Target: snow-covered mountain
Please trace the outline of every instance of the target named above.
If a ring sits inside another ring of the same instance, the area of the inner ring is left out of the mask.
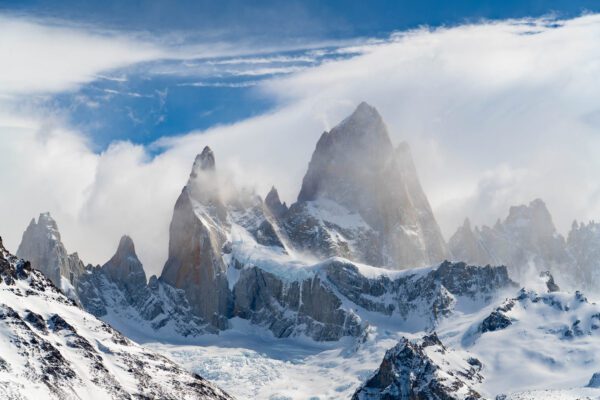
[[[592,221],[587,224],[574,222],[566,240],[555,228],[551,215],[543,201],[537,198],[529,204],[511,207],[505,220],[499,221],[492,227],[485,226],[472,228],[468,218],[449,240],[449,245],[453,259],[480,265],[507,265],[512,277],[519,281],[524,281],[548,269],[561,285],[570,289],[598,290],[600,284],[600,226]]]
[[[405,274],[362,265],[359,261],[366,261],[377,267],[388,261],[393,268],[439,264],[448,252],[418,179],[407,144],[393,148],[383,121],[375,109],[363,102],[354,113],[320,139],[310,164],[297,202],[288,208],[281,201],[274,187],[264,200],[251,191],[232,188],[224,198],[214,153],[207,147],[196,157],[187,183],[176,202],[170,228],[169,255],[160,278],[151,277],[148,283],[131,239],[124,236],[114,257],[102,267],[80,266],[76,279],[66,278],[75,288],[73,297],[90,312],[124,331],[143,331],[150,337],[194,336],[228,329],[230,318],[241,318],[268,329],[277,337],[305,335],[319,341],[338,340],[346,336],[360,337],[372,318],[364,313],[395,317],[399,322],[411,320],[415,327],[434,327],[440,318],[450,315],[458,299],[465,297],[486,301],[512,284],[503,267],[481,269],[450,263]],[[22,253],[58,276],[70,271],[60,268],[66,251],[61,243],[56,222],[46,213],[25,232],[21,245]]]
[[[482,397],[473,387],[480,383],[484,378],[480,373],[482,366],[481,362],[467,353],[446,348],[439,339],[435,332],[418,340],[401,339],[397,345],[387,351],[379,369],[353,395],[352,400],[399,400],[422,399],[477,399]]]
[[[507,399],[551,399],[600,398],[600,387],[596,373],[600,367],[600,305],[590,302],[579,291],[573,294],[560,291],[549,274],[544,274],[531,288],[519,290],[511,297],[475,312],[463,314],[458,318],[446,319],[436,329],[437,333],[420,339],[401,338],[396,346],[386,352],[381,365],[354,394],[354,399],[471,399],[486,398]]]
[[[30,263],[11,255],[3,246],[0,239],[0,396],[4,399],[118,399],[145,398],[178,399],[228,399],[232,397],[199,376],[188,372],[166,358],[137,345],[106,324],[83,310],[67,297],[42,273],[32,268]]]
[[[597,389],[583,387],[600,366],[595,354],[600,354],[600,308],[578,292],[561,292],[558,286],[570,288],[600,279],[596,266],[600,249],[600,229],[596,223],[576,224],[566,240],[557,233],[545,204],[540,200],[511,209],[508,217],[493,227],[473,228],[467,220],[446,246],[422,188],[407,144],[393,147],[383,121],[375,109],[363,102],[354,113],[319,139],[295,204],[283,204],[274,186],[264,200],[251,189],[224,187],[214,152],[208,146],[195,158],[189,178],[174,206],[166,264],[160,276],[147,278],[131,237],[122,236],[114,256],[102,266],[84,265],[75,254],[69,255],[61,241],[57,223],[46,212],[27,228],[18,251],[60,286],[71,300],[119,331],[177,359],[189,369],[207,375],[241,398],[290,398],[423,399],[512,398],[536,398],[540,389],[551,389],[558,393],[596,393]],[[445,261],[451,253],[456,262]]]

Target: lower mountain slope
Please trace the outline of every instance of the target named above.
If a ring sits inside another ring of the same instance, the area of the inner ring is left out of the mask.
[[[139,398],[227,400],[230,396],[198,375],[187,372],[173,362],[134,343],[106,324],[83,310],[67,297],[44,275],[31,267],[30,263],[11,255],[3,246],[0,239],[0,397],[6,399],[125,399]]]

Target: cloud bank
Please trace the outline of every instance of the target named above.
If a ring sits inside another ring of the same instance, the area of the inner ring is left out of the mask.
[[[126,142],[116,142],[99,155],[83,133],[74,131],[44,110],[16,108],[0,116],[0,218],[6,243],[14,250],[28,221],[40,212],[50,210],[58,221],[67,248],[91,263],[104,263],[114,251],[121,235],[127,233],[134,238],[141,259],[149,273],[159,273],[166,258],[169,223],[174,203],[187,178],[194,157],[206,144],[214,148],[218,165],[237,185],[254,186],[262,195],[275,183],[286,201],[293,201],[318,137],[352,111],[364,99],[379,109],[396,144],[405,139],[411,144],[422,183],[446,237],[468,216],[476,224],[489,224],[506,215],[509,206],[540,197],[546,201],[560,230],[566,230],[573,218],[586,220],[600,217],[600,134],[600,41],[600,15],[590,15],[548,26],[547,21],[509,21],[394,34],[388,41],[362,45],[355,49],[357,57],[329,61],[277,79],[262,81],[255,86],[261,95],[277,100],[276,110],[241,122],[172,138],[164,138],[147,148]],[[26,67],[34,60],[22,55],[0,72],[7,85],[0,95],[14,97],[24,93],[65,90],[112,69],[163,56],[164,50],[147,44],[70,32],[71,42],[63,41],[65,61],[50,57],[55,64],[46,75],[42,68]],[[47,28],[30,28],[12,41],[34,44],[43,40],[29,32]],[[69,54],[88,55],[90,61],[71,68]],[[15,50],[0,39],[0,56]],[[96,61],[107,51],[114,55],[110,62]],[[34,84],[24,83],[30,75]]]

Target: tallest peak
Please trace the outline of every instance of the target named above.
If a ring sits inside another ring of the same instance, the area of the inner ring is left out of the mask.
[[[201,169],[204,170],[211,170],[215,168],[215,159],[214,154],[212,150],[209,146],[205,146],[201,154],[196,157],[196,162],[198,162]]]
[[[212,150],[209,146],[205,146],[202,152],[196,156],[192,169],[190,178],[192,179],[197,178],[199,172],[204,171],[215,171],[215,158],[214,154]]]
[[[362,121],[381,120],[381,117],[379,113],[376,108],[367,103],[363,101],[357,107],[354,111],[346,120],[354,120],[352,121],[358,120]]]
[[[365,101],[362,101],[357,107],[354,113],[354,114],[359,113],[378,113],[376,109]]]

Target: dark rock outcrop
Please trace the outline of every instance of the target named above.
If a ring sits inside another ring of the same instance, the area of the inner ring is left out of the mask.
[[[266,206],[276,218],[280,218],[286,214],[288,210],[287,204],[281,202],[277,189],[273,186],[265,198],[265,204]]]
[[[481,363],[472,357],[461,360],[445,348],[435,333],[416,341],[412,341],[404,338],[394,347],[387,351],[379,368],[374,375],[365,382],[353,395],[352,400],[436,400],[453,400],[478,399],[482,397],[473,387],[483,379],[479,372],[482,367]],[[437,353],[435,359],[443,358],[442,362],[436,362],[431,357],[431,353]]]

